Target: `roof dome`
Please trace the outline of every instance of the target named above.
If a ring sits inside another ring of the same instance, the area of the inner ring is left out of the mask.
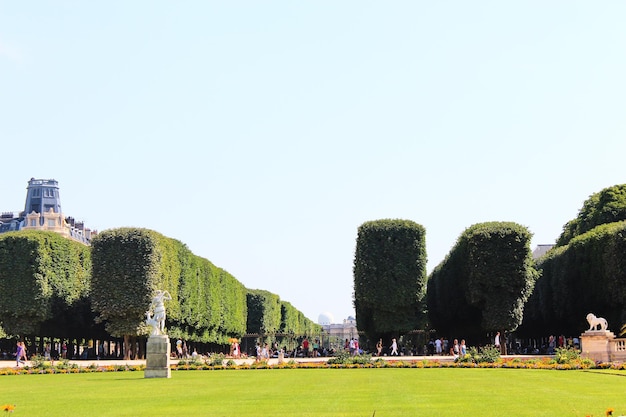
[[[333,323],[334,322],[334,318],[332,314],[328,312],[324,312],[319,315],[318,320],[318,324],[323,325],[329,325]]]

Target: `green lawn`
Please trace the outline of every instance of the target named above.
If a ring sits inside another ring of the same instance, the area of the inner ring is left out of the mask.
[[[626,371],[569,371],[502,369],[445,369],[383,368],[379,369],[291,369],[192,371],[172,371],[172,379],[143,379],[143,372],[117,372],[73,374],[0,376],[0,404],[15,404],[14,416],[192,416],[374,416],[472,416],[604,416],[608,407],[613,408],[615,417],[626,413]]]

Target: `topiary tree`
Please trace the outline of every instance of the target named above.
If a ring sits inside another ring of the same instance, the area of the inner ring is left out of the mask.
[[[166,290],[171,294],[173,299],[166,304],[168,317],[175,311],[178,303],[178,281],[180,273],[175,257],[167,251],[173,249],[163,242],[161,234],[146,229],[123,228],[104,231],[96,236],[92,241],[93,274],[92,279],[92,307],[111,335],[125,338],[125,358],[129,359],[131,354],[129,350],[130,338],[139,335],[146,334],[145,315],[151,301],[152,296],[157,289]]]
[[[225,344],[230,337],[238,337],[245,333],[247,312],[246,299],[246,288],[230,274],[207,260],[192,254],[184,244],[147,229],[124,228],[109,230],[99,234],[93,241],[93,286],[92,307],[112,335],[125,338],[126,343],[133,337],[146,334],[145,313],[156,289],[167,290],[173,298],[166,303],[168,332],[171,336],[197,342]]]
[[[354,262],[354,305],[356,310],[357,328],[366,334],[370,341],[381,337],[387,340],[421,327],[425,323],[426,315],[425,309],[426,269],[425,231],[423,226],[408,220],[397,220],[385,219],[364,223],[359,227]]]
[[[516,329],[523,320],[524,305],[531,293],[538,274],[534,267],[530,246],[531,233],[524,227],[510,222],[489,222],[474,225],[464,231],[447,257],[431,274],[428,286],[428,304],[431,320],[440,332],[453,331],[479,337],[479,333],[499,331],[503,334]]]
[[[41,330],[48,336],[51,328],[41,329],[42,323],[63,315],[64,311],[70,310],[89,297],[91,272],[91,259],[89,247],[83,244],[66,238],[56,233],[41,231],[19,231],[0,234],[0,320],[5,331],[12,335],[39,334]]]

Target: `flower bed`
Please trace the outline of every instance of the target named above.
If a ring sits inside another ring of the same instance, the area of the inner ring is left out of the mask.
[[[405,360],[377,359],[366,361],[362,359],[340,363],[328,361],[310,362],[300,362],[292,360],[275,364],[270,364],[266,361],[240,364],[230,361],[226,364],[214,364],[199,361],[189,362],[182,361],[171,365],[172,371],[188,371],[197,370],[212,371],[225,370],[286,369],[348,369],[371,368],[490,368],[570,370],[593,369],[607,369],[621,371],[626,370],[626,363],[595,363],[587,359],[576,358],[563,363],[551,356],[539,359],[506,358],[491,362],[462,361],[458,362],[422,359],[418,360]],[[98,366],[94,364],[84,367],[75,365],[69,366],[61,364],[55,367],[49,366],[28,366],[17,368],[0,368],[0,375],[65,374],[74,373],[145,371],[145,365],[114,365]]]

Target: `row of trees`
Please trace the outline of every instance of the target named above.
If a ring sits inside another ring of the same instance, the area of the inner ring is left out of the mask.
[[[626,320],[626,184],[607,188],[591,196],[584,204],[577,217],[566,224],[555,248],[538,260],[537,267],[542,273],[542,277],[537,283],[533,294],[527,303],[525,316],[519,332],[530,335],[534,328],[544,329],[551,333],[578,334],[584,324],[584,316],[590,312],[606,318],[613,329],[618,329]]]
[[[433,329],[442,334],[461,334],[481,344],[488,333],[517,331],[521,335],[537,337],[549,334],[578,334],[585,329],[584,318],[589,311],[599,314],[619,326],[626,318],[626,185],[616,185],[593,195],[585,202],[577,218],[567,223],[553,250],[537,261],[533,260],[530,246],[531,234],[527,228],[511,222],[490,222],[473,225],[463,232],[445,259],[427,276],[425,270],[425,232],[421,225],[405,220],[381,220],[364,223],[359,229],[354,264],[354,303],[357,315],[357,326],[371,341],[405,334],[411,329],[425,330]]]
[[[105,231],[93,239],[92,246],[88,247],[50,232],[23,231],[0,235],[0,321],[6,333],[19,336],[32,335],[60,338],[102,339],[110,336],[122,338],[131,346],[130,339],[147,334],[146,313],[155,289],[166,290],[173,296],[166,304],[168,334],[173,337],[210,345],[224,345],[232,338],[239,338],[247,333],[274,334],[278,332],[304,334],[318,331],[317,326],[289,303],[280,300],[278,296],[265,291],[248,289],[226,271],[195,255],[183,243],[147,229],[122,228]]]

